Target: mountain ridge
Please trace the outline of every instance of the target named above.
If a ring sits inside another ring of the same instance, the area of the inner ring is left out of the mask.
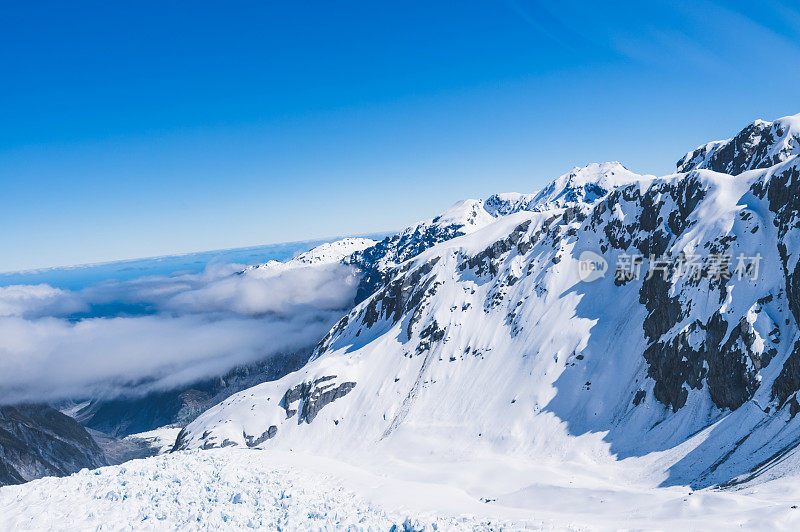
[[[689,152],[676,163],[678,172],[685,172],[695,169],[707,169],[732,175],[737,175],[748,170],[766,168],[787,160],[791,157],[800,154],[800,114],[782,117],[772,122],[759,119],[750,124],[733,137],[729,139],[707,143]]]
[[[800,429],[795,417],[800,375],[797,323],[799,317],[796,196],[800,182],[797,157],[790,154],[772,166],[728,175],[700,168],[665,177],[627,176],[604,194],[576,195],[558,203],[528,201],[537,196],[511,196],[514,206],[480,227],[452,228],[446,239],[410,248],[417,253],[403,262],[383,261],[375,287],[319,344],[309,364],[294,374],[235,395],[200,417],[180,435],[175,449],[220,446],[271,447],[300,446],[306,449],[393,448],[399,441],[419,438],[413,427],[424,427],[464,452],[509,452],[553,457],[553,448],[576,449],[591,441],[591,454],[629,457],[644,465],[657,453],[673,457],[644,473],[667,485],[687,483],[697,487],[736,482],[793,451]],[[628,279],[617,271],[596,283],[582,283],[577,273],[582,251],[593,251],[616,265],[622,255],[669,258],[673,269],[687,264],[687,253],[762,255],[763,278],[756,283],[748,277],[717,279],[706,263],[697,278]],[[403,237],[385,240],[384,247],[404,243]],[[403,258],[400,244],[385,256]],[[752,153],[787,153],[769,146]]]

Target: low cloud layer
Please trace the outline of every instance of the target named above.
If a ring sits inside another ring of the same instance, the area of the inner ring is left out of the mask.
[[[132,281],[102,283],[77,292],[56,289],[46,285],[0,287],[0,403],[35,402],[94,397],[132,396],[171,389],[226,372],[235,367],[313,346],[352,303],[358,281],[353,270],[339,263],[289,268],[277,263],[273,268],[256,269],[240,275],[241,266],[215,265],[198,274],[143,278]]]
[[[52,315],[69,315],[89,310],[88,305],[78,296],[70,292],[51,287],[47,285],[17,286],[0,287],[0,317],[16,316],[21,317],[38,317]]]

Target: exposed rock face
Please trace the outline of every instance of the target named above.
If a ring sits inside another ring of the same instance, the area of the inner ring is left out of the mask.
[[[287,390],[276,404],[285,415],[285,421],[297,416],[297,425],[306,424],[311,424],[323,408],[351,392],[356,386],[356,382],[349,381],[339,382],[336,375],[330,375],[303,382]],[[250,435],[246,427],[242,432],[240,440],[248,447],[257,447],[276,437],[279,429],[277,425],[269,425],[263,429],[259,436]],[[201,437],[203,442],[202,449],[208,449],[240,445],[235,441],[226,437],[220,438],[208,430]],[[172,451],[184,450],[191,447],[192,443],[190,438],[191,432],[185,428],[179,433]]]
[[[751,324],[744,318],[732,329],[718,311],[707,323],[693,322],[670,340],[652,343],[643,354],[650,367],[648,374],[655,382],[653,393],[657,399],[677,412],[686,402],[689,389],[702,389],[704,381],[707,385],[711,399],[718,408],[734,410],[752,398],[759,386],[758,373],[778,353],[773,347],[763,352],[756,347],[757,336]],[[693,345],[693,337],[700,342]]]
[[[271,425],[268,429],[263,432],[259,437],[255,438],[244,433],[243,433],[246,443],[248,447],[255,447],[274,437],[277,433],[277,426]]]
[[[796,342],[792,352],[784,364],[780,373],[773,383],[773,387],[772,396],[778,400],[781,405],[785,404],[791,398],[796,404],[798,401],[796,393],[800,389],[800,342]]]
[[[298,413],[297,423],[311,423],[324,406],[346,395],[356,386],[356,382],[344,382],[337,384],[330,382],[337,377],[333,375],[319,378],[311,382],[304,382],[286,391],[283,397],[282,404],[288,419]],[[298,402],[296,409],[291,408]]]
[[[117,438],[123,437],[136,433],[143,432],[174,423],[179,419],[179,413],[184,407],[182,396],[185,392],[179,390],[171,392],[154,393],[141,398],[120,398],[107,401],[98,401],[88,405],[76,413],[76,419],[80,420],[85,426]]]
[[[800,261],[798,256],[797,241],[791,236],[800,229],[800,169],[795,165],[773,176],[769,181],[754,187],[754,193],[759,197],[768,199],[770,210],[776,214],[775,225],[779,235],[778,250],[785,279],[785,289],[789,309],[796,324],[800,324]],[[800,391],[800,340],[794,346],[773,385],[773,395],[783,405],[791,398],[795,405],[798,400],[796,392]]]
[[[356,304],[365,300],[387,282],[395,270],[397,265],[417,256],[435,245],[469,233],[487,224],[494,218],[485,208],[482,202],[471,200],[456,205],[444,214],[411,227],[345,259],[346,263],[359,267],[363,273],[356,297]],[[504,202],[498,198],[494,203],[492,208],[499,208]]]
[[[92,468],[107,465],[105,456],[86,430],[73,419],[46,405],[0,406],[0,485],[21,483],[44,476],[64,476],[78,471],[84,468]]]

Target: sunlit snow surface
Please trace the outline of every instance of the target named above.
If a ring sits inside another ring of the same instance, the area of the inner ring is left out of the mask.
[[[105,530],[224,530],[249,528],[279,530],[389,530],[395,525],[401,530],[484,530],[557,529],[561,530],[610,529],[722,530],[743,527],[750,529],[792,529],[800,525],[800,510],[793,508],[792,496],[800,494],[789,479],[735,492],[703,490],[692,492],[686,488],[637,489],[571,475],[526,463],[505,464],[495,461],[467,463],[425,462],[383,462],[365,457],[359,466],[299,453],[230,449],[190,451],[140,460],[62,478],[48,478],[0,489],[0,529]],[[515,492],[507,491],[517,485],[523,487]]]

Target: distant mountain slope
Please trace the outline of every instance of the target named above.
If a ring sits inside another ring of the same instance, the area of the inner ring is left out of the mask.
[[[300,267],[310,265],[327,264],[338,262],[354,253],[356,253],[375,245],[377,241],[366,238],[354,238],[350,237],[322,244],[287,261],[273,261],[248,268],[247,271],[272,267],[277,268],[281,268]]]
[[[663,179],[620,173],[620,180],[610,179],[607,165],[593,165],[546,188],[546,198],[506,196],[512,207],[470,201],[458,205],[450,216],[429,220],[354,256],[376,288],[329,332],[306,367],[281,379],[241,392],[203,414],[179,436],[176,449],[234,446],[307,449],[316,452],[349,454],[360,447],[401,453],[413,450],[471,456],[490,452],[557,461],[580,459],[588,463],[627,458],[641,466],[641,475],[660,483],[703,486],[740,481],[792,460],[800,437],[800,330],[800,161],[782,148],[786,136],[764,137],[744,161],[732,157],[730,171],[778,163],[734,176],[700,168],[723,163],[722,155],[693,163],[698,167]],[[586,251],[608,262],[608,274],[592,282],[582,282]]]
[[[397,264],[414,257],[434,245],[484,227],[500,217],[517,211],[569,205],[579,201],[595,201],[613,186],[639,178],[618,163],[601,163],[574,170],[560,177],[547,188],[536,194],[498,194],[486,200],[466,200],[458,203],[438,216],[414,225],[379,242],[364,238],[347,238],[323,244],[284,262],[272,261],[246,268],[240,275],[268,275],[288,269],[319,266],[340,261],[358,267],[362,277],[357,302],[369,296]],[[245,368],[240,368],[218,378],[196,383],[188,387],[138,398],[120,398],[96,401],[73,413],[86,426],[116,437],[121,437],[171,424],[183,425],[193,420],[199,413],[235,392],[263,381],[273,380],[299,368],[307,359],[312,346],[306,351],[286,354]]]
[[[0,406],[0,485],[21,483],[43,476],[62,476],[76,472],[83,468],[91,468],[106,465],[106,457],[85,429],[73,419],[46,405],[27,405],[23,406]]]
[[[204,380],[183,388],[169,391],[149,394],[143,397],[121,398],[91,401],[71,414],[87,427],[117,438],[122,438],[137,433],[149,431],[169,425],[183,426],[194,420],[201,413],[222,400],[239,391],[263,382],[276,379],[302,367],[308,359],[311,351],[311,346],[306,350],[282,354],[248,366],[237,368],[217,378]]]

